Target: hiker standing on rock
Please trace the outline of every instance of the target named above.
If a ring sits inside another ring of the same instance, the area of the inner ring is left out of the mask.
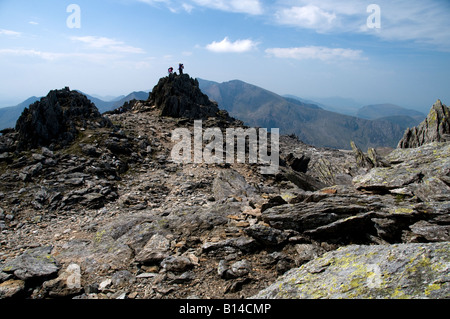
[[[173,72],[173,67],[169,67],[168,72],[170,76]]]
[[[183,73],[184,65],[181,63],[179,63],[179,68],[178,69],[181,76]]]

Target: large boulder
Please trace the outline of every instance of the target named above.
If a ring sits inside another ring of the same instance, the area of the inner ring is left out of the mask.
[[[414,148],[432,142],[443,142],[450,141],[450,109],[439,100],[438,100],[432,107],[426,119],[416,127],[408,128],[403,137],[398,144],[398,148]]]
[[[47,278],[56,274],[60,268],[59,264],[51,254],[53,246],[45,246],[28,250],[26,252],[12,260],[5,263],[1,270],[6,273],[11,273],[21,280],[26,280],[40,278]]]
[[[100,127],[111,126],[111,122],[106,118],[102,117],[95,105],[84,95],[76,91],[72,91],[67,87],[61,90],[53,90],[49,92],[47,96],[32,104],[24,110],[16,123],[16,130],[18,133],[18,148],[21,150],[35,148],[41,146],[64,146],[70,143],[76,138],[80,128],[96,128]]]
[[[355,177],[353,181],[356,187],[361,190],[384,194],[389,193],[401,196],[411,197],[416,196],[421,200],[427,202],[433,200],[442,201],[446,201],[450,200],[450,189],[449,185],[450,169],[450,143],[444,143],[432,142],[416,148],[408,149],[398,148],[388,155],[385,160],[390,164],[390,167],[377,167],[371,170],[366,174]]]
[[[426,298],[439,299],[445,299],[450,297],[450,243],[419,244],[379,245],[364,246],[352,245],[328,253],[288,272],[273,284],[253,297],[259,299],[316,299],[321,298],[338,299],[342,298],[349,299],[395,299],[399,298],[418,299]]]
[[[207,95],[203,94],[200,90],[198,80],[192,78],[187,74],[180,75],[172,74],[166,77],[161,78],[150,94],[149,99],[150,104],[154,105],[161,110],[160,116],[164,116],[175,117],[175,118],[182,117],[194,119],[205,119],[216,116],[219,111],[218,105],[209,99]]]

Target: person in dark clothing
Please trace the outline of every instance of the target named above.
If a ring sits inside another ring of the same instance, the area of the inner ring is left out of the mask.
[[[168,70],[169,75],[171,75],[173,72],[173,67],[170,67]]]
[[[179,70],[180,75],[184,74],[183,73],[184,66],[181,62],[179,65],[178,71]]]

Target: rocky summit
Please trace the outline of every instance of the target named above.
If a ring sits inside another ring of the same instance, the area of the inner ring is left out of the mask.
[[[186,75],[163,77],[152,91],[148,100],[132,101],[117,110],[101,115],[85,96],[68,89],[56,90],[24,111],[14,130],[3,131],[0,141],[0,298],[152,299],[207,298],[450,298],[450,292],[450,143],[446,140],[425,140],[416,147],[372,150],[365,155],[353,142],[353,151],[314,147],[303,143],[294,136],[279,136],[279,170],[272,175],[262,174],[257,163],[205,163],[178,163],[170,156],[175,143],[171,132],[182,127],[193,133],[194,120],[203,120],[203,128],[245,128],[240,121],[230,117],[198,90],[198,81]]]
[[[414,148],[430,142],[443,142],[450,141],[450,109],[439,100],[432,106],[429,114],[425,120],[416,127],[407,129],[398,145],[399,148]]]
[[[18,149],[22,149],[35,148],[41,146],[48,146],[53,143],[55,147],[59,145],[64,146],[74,141],[79,131],[79,128],[90,128],[110,126],[110,122],[105,118],[101,116],[96,106],[92,103],[83,95],[66,87],[62,90],[53,90],[45,97],[31,105],[23,111],[16,124],[16,130],[18,134]]]

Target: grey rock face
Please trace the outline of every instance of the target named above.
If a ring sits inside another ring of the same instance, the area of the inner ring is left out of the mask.
[[[444,299],[450,297],[450,277],[449,273],[450,261],[450,245],[447,241],[442,243],[359,246],[355,245],[344,247],[315,259],[299,268],[291,270],[272,285],[252,298],[259,298],[305,299],[328,298],[334,299],[339,298],[353,299],[358,298],[380,298],[385,299],[408,298],[421,298]]]
[[[450,143],[442,143],[435,142],[411,149],[396,149],[385,159],[390,163],[391,167],[378,167],[371,170],[366,174],[358,176],[353,179],[354,184],[358,189],[378,193],[389,193],[409,197],[418,196],[422,201],[439,200],[447,200],[450,193],[450,187],[446,181],[450,173]]]
[[[66,89],[50,91],[48,95],[25,109],[16,124],[16,130],[19,135],[19,149],[28,149],[40,146],[48,146],[53,143],[62,145],[66,145],[74,140],[78,131],[78,127],[99,127],[110,126],[111,122],[107,119],[101,116],[95,105],[82,94],[75,91],[70,91],[67,87]]]
[[[233,170],[227,170],[219,173],[217,177],[214,179],[212,189],[216,200],[225,200],[229,198],[236,197],[253,197],[256,193],[256,189],[252,186],[248,184],[243,176]]]
[[[27,280],[35,278],[52,276],[57,273],[60,267],[59,265],[52,255],[50,255],[52,249],[51,245],[46,247],[40,247],[30,250],[19,256],[15,259],[7,263],[2,267],[2,271],[8,273],[13,273],[18,278],[22,280]]]
[[[154,105],[161,110],[161,116],[180,117],[184,117],[194,119],[207,119],[208,117],[215,116],[219,111],[218,105],[210,100],[207,95],[203,94],[199,88],[198,80],[190,78],[189,74],[178,75],[172,74],[169,76],[161,79],[151,92],[149,97],[150,103]]]
[[[403,137],[398,144],[398,148],[414,148],[432,142],[443,142],[450,141],[450,109],[439,100],[438,100],[432,107],[426,119],[416,127],[410,128],[405,132]]]

